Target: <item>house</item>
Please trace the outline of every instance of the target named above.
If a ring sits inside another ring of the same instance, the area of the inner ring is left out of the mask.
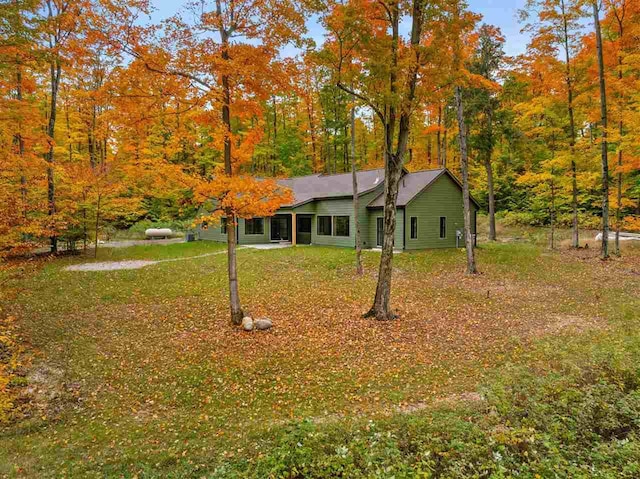
[[[294,203],[281,207],[274,216],[267,218],[239,219],[237,227],[238,244],[257,244],[286,241],[295,244],[305,244],[355,247],[355,232],[351,173],[331,175],[317,174],[278,180],[278,183],[291,189],[294,196]],[[414,172],[404,172],[399,184],[395,248],[407,250],[430,248],[461,247],[465,244],[461,234],[464,225],[463,214],[462,187],[458,179],[447,169],[433,169]],[[358,213],[363,248],[381,247],[383,226],[384,184],[384,169],[357,171],[359,203]],[[215,227],[199,227],[199,239],[226,242],[226,224],[223,217],[222,224]],[[472,231],[475,235],[477,212],[480,206],[472,198]]]

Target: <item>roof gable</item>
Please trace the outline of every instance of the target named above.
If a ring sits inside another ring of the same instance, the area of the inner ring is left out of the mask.
[[[439,178],[444,174],[448,175],[461,190],[462,188],[460,181],[447,168],[438,168],[440,169],[423,170],[405,174],[400,180],[398,195],[396,206],[403,207],[408,204],[423,191],[433,184]],[[384,193],[381,193],[369,203],[368,208],[380,208],[384,207]],[[472,196],[471,200],[479,209],[480,205]]]

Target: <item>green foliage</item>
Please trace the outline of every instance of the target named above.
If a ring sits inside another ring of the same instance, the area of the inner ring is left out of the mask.
[[[453,410],[439,410],[351,426],[339,425],[324,426],[305,421],[284,430],[276,446],[254,464],[245,462],[225,465],[223,477],[233,477],[233,470],[241,477],[305,478],[360,477],[374,478],[443,477],[451,478],[508,477],[536,478],[543,477],[637,477],[640,472],[640,372],[638,353],[616,358],[607,347],[596,352],[596,357],[584,365],[569,362],[541,376],[522,366],[504,370],[484,390],[484,400],[474,408],[458,407]]]
[[[404,253],[393,259],[401,286],[393,291],[401,320],[379,325],[361,317],[375,288],[375,274],[353,277],[353,251],[346,248],[298,247],[265,251],[246,248],[238,250],[238,262],[252,267],[242,269],[241,283],[250,313],[271,317],[276,327],[265,333],[243,333],[228,324],[225,245],[206,241],[159,246],[153,242],[129,248],[99,248],[97,261],[183,259],[132,270],[85,272],[64,271],[65,266],[89,260],[76,256],[22,262],[13,276],[0,277],[2,298],[16,317],[21,339],[38,350],[37,360],[63,372],[63,383],[72,387],[70,400],[47,416],[11,426],[0,440],[0,476],[14,477],[21,468],[25,477],[231,478],[238,477],[480,477],[570,477],[590,476],[577,466],[592,467],[591,477],[622,477],[637,464],[636,426],[626,427],[637,411],[634,365],[639,363],[637,324],[639,306],[634,287],[638,251],[624,243],[624,256],[602,263],[594,251],[551,253],[534,244],[544,244],[545,229],[523,227],[503,232],[513,243],[480,244],[478,255],[484,273],[471,281],[463,276],[464,251],[452,249]],[[483,382],[486,400],[464,403],[460,391],[476,391]],[[380,253],[364,252],[365,271],[375,272]],[[574,325],[556,329],[568,314],[576,320]],[[618,279],[598,284],[603,275]],[[610,398],[615,408],[601,408]],[[544,417],[558,410],[558,418]]]
[[[20,365],[22,349],[17,340],[15,329],[15,318],[11,316],[0,318],[0,425],[3,425],[11,421],[15,416],[17,405],[17,397],[18,393],[17,386],[20,381],[20,377],[18,371]]]

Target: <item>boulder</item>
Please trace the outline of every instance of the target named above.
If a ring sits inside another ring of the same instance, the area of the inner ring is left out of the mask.
[[[252,331],[254,328],[254,322],[252,318],[248,316],[244,317],[241,324],[243,329],[246,331]]]
[[[258,330],[266,330],[271,328],[273,324],[271,320],[267,318],[259,318],[261,319],[256,319],[255,324],[255,328]]]

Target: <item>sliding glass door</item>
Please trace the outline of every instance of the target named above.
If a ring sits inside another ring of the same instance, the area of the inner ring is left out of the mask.
[[[271,218],[271,241],[291,241],[291,215],[276,215]]]

